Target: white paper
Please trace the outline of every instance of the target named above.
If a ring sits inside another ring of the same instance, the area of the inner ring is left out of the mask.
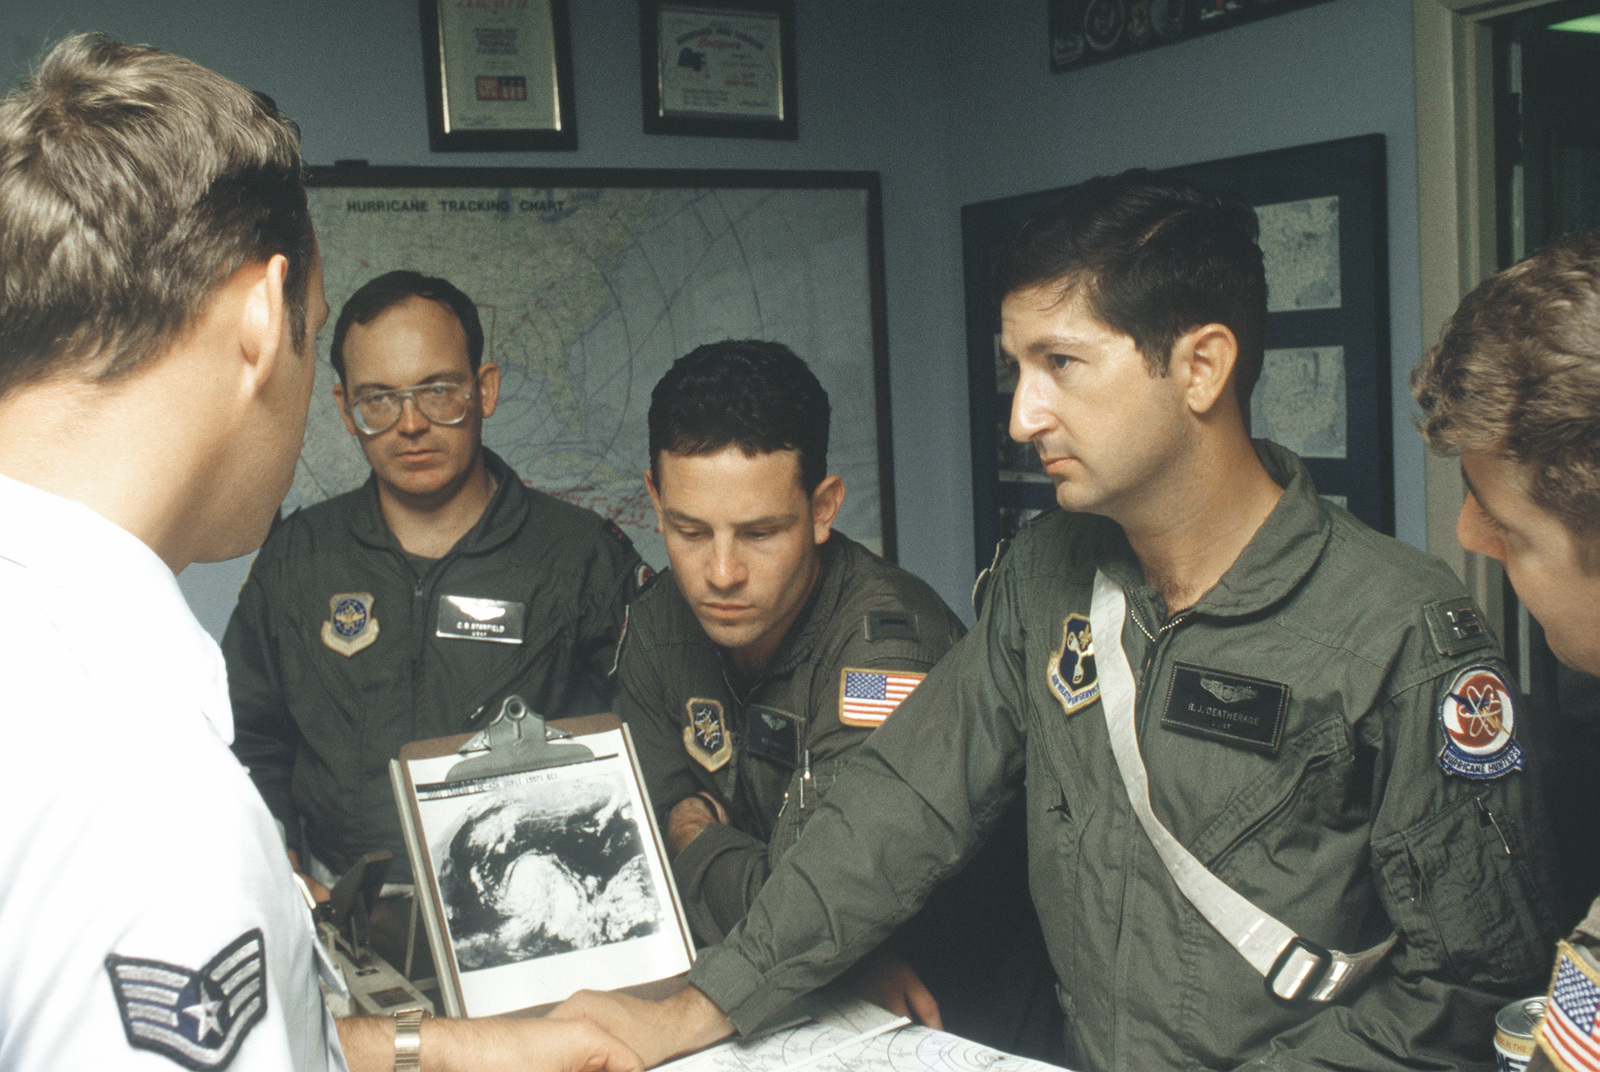
[[[433,883],[449,935],[449,951],[461,979],[462,1008],[468,1016],[490,1015],[562,999],[579,988],[610,989],[680,974],[690,967],[690,952],[666,873],[619,729],[574,739],[595,752],[595,760],[459,783],[443,781],[460,756],[409,761]]]

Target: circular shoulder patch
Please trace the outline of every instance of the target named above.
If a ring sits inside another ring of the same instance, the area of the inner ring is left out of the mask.
[[[1439,759],[1442,768],[1448,773],[1476,779],[1496,778],[1523,767],[1523,750],[1514,737],[1514,703],[1509,685],[1497,670],[1488,666],[1474,666],[1457,673],[1441,703],[1440,717],[1445,739]]]

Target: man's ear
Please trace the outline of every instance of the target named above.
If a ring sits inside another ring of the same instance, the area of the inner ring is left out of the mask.
[[[814,543],[819,546],[828,540],[834,522],[844,501],[846,488],[841,476],[834,474],[825,477],[818,485],[811,497],[811,505],[814,536]]]
[[[480,365],[477,376],[478,389],[482,414],[485,419],[491,417],[496,409],[500,385],[500,370],[494,362],[486,362]]]
[[[1233,397],[1233,374],[1238,358],[1238,341],[1231,329],[1221,323],[1208,323],[1185,332],[1174,344],[1172,352],[1171,374],[1183,377],[1185,398],[1191,410],[1198,415],[1210,414],[1224,396]]]
[[[652,471],[648,468],[645,473],[645,483],[657,517],[656,531],[664,534],[664,515],[659,492],[654,481]]]
[[[354,423],[348,408],[348,397],[344,385],[340,382],[335,382],[332,388],[332,393],[339,413],[348,433],[352,436],[359,438],[359,429]]]
[[[293,347],[288,345],[289,330],[285,286],[289,265],[285,255],[275,254],[264,263],[249,263],[238,270],[234,279],[243,290],[241,310],[238,322],[240,352],[246,362],[246,389],[259,393],[271,383],[281,361],[299,359]]]

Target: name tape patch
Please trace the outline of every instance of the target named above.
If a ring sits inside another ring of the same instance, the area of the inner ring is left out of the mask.
[[[749,704],[745,710],[745,740],[748,753],[793,769],[799,763],[800,745],[800,719],[795,715],[773,708]]]
[[[1287,717],[1291,689],[1284,683],[1176,662],[1162,721],[1163,728],[1275,756],[1280,748]]]
[[[496,599],[445,594],[439,597],[436,624],[436,637],[514,644],[523,643],[525,612],[524,603]]]

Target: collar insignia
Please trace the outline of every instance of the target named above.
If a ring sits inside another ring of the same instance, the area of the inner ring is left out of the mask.
[[[373,613],[374,596],[369,592],[335,594],[329,599],[330,616],[321,626],[321,637],[327,648],[349,657],[371,645],[378,638],[379,624]]]
[[[733,744],[722,703],[714,699],[690,698],[686,705],[689,722],[682,733],[687,753],[709,771],[716,771],[727,764],[733,753]]]
[[[251,1029],[264,1017],[267,1000],[263,936],[259,928],[242,934],[197,971],[164,962],[108,955],[105,961],[129,1046],[158,1053],[191,1070],[226,1069]]]
[[[1070,715],[1095,700],[1099,694],[1092,634],[1089,619],[1081,614],[1070,614],[1064,619],[1061,645],[1052,654],[1048,664],[1048,683],[1066,714]]]

